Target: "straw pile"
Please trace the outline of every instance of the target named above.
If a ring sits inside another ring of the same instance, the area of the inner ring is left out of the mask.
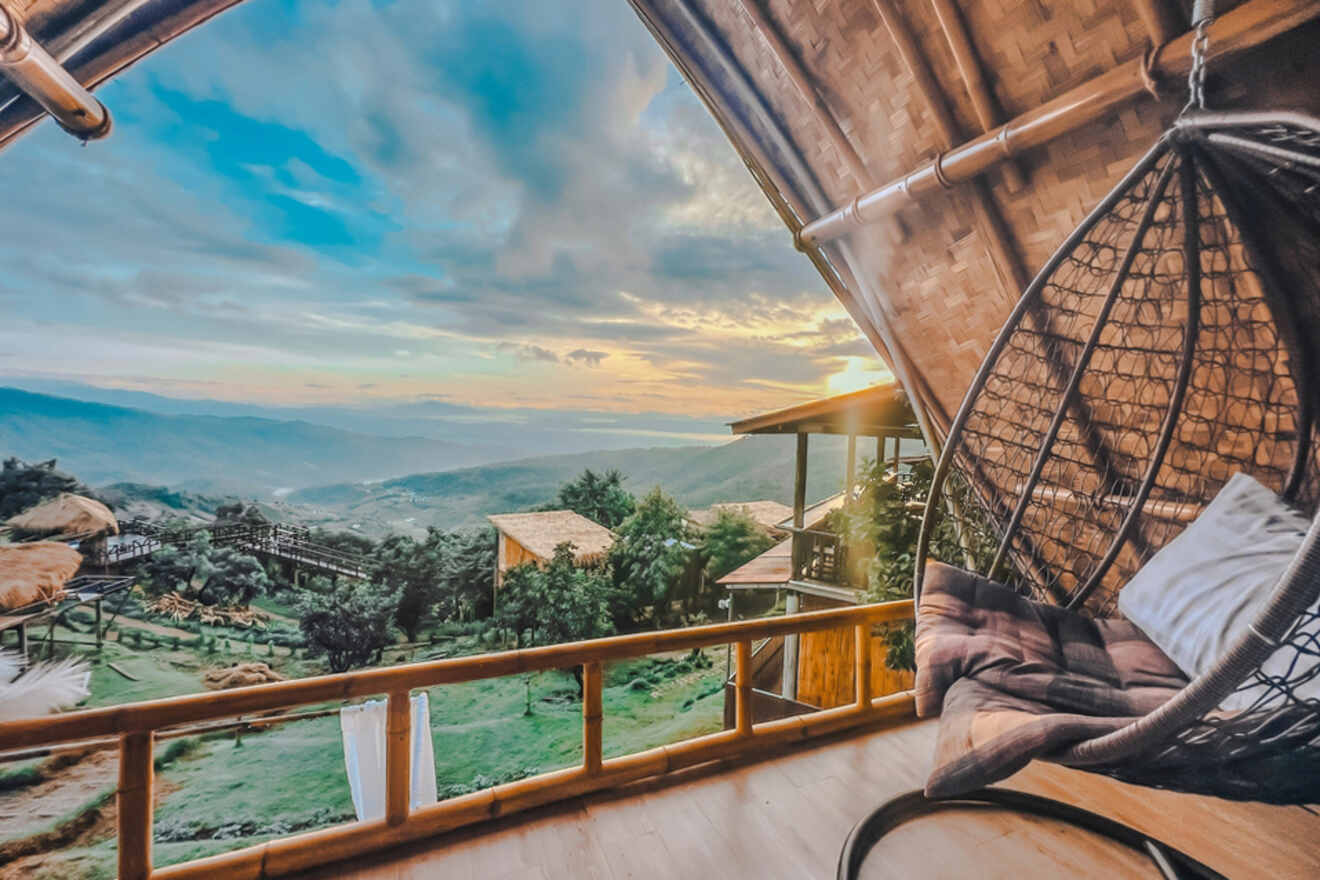
[[[64,492],[55,498],[40,504],[9,519],[7,525],[19,532],[36,535],[87,538],[119,533],[115,516],[103,503],[87,497]]]
[[[44,541],[23,544],[0,545],[0,610],[11,610],[44,600],[49,601],[61,594],[64,584],[76,573],[82,562],[82,556],[76,550],[62,543]]]
[[[287,680],[286,677],[272,670],[266,663],[249,662],[237,664],[231,667],[210,670],[205,673],[203,680],[208,689],[219,690]]]

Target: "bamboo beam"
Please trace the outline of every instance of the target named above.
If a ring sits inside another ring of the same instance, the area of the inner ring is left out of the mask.
[[[872,685],[871,624],[858,624],[854,626],[855,658],[855,703],[860,709],[870,705]]]
[[[602,762],[602,729],[603,707],[602,695],[603,687],[602,664],[596,660],[583,665],[583,736],[584,770],[589,775],[597,775],[601,772]]]
[[[988,131],[1002,121],[1001,109],[986,81],[981,63],[973,44],[967,27],[954,0],[930,0],[958,68],[979,123],[983,132]],[[1003,163],[1002,173],[1005,185],[1010,192],[1016,193],[1025,186],[1025,178],[1018,163],[1010,159]]]
[[[804,518],[806,503],[806,482],[808,459],[808,435],[803,432],[797,432],[796,438],[795,473],[793,511],[793,522],[795,528],[800,529],[804,527]]]
[[[855,433],[851,432],[848,434],[845,469],[845,499],[851,500],[854,492],[856,476],[856,443],[857,437]]]
[[[1008,158],[1064,135],[1100,118],[1124,102],[1144,94],[1143,60],[1138,56],[1012,120],[944,153],[941,164],[944,179],[953,184],[968,181]],[[1209,26],[1210,49],[1207,56],[1211,61],[1251,49],[1320,16],[1320,0],[1249,0],[1218,18]],[[804,226],[799,236],[804,242],[817,244],[843,236],[855,228],[879,221],[902,205],[943,188],[932,161],[903,176],[864,193]],[[1152,71],[1156,76],[1181,77],[1189,71],[1189,50],[1194,34],[1188,31],[1175,39],[1159,55]]]
[[[259,713],[305,704],[339,701],[421,688],[572,667],[594,661],[604,661],[725,644],[850,626],[859,622],[881,623],[912,618],[912,600],[899,601],[831,609],[800,614],[712,624],[684,629],[638,633],[588,641],[385,667],[121,705],[39,717],[0,724],[0,751],[89,739]]]
[[[740,737],[752,736],[753,726],[752,679],[752,648],[750,640],[744,639],[735,643],[735,695],[736,721],[735,730]]]
[[[1167,0],[1134,0],[1135,7],[1144,24],[1154,46],[1158,48],[1176,37],[1186,29],[1187,23],[1180,10]]]
[[[392,826],[399,825],[406,820],[410,810],[411,788],[411,706],[409,690],[392,690],[388,695],[386,737],[386,822]]]
[[[119,778],[116,800],[118,839],[117,844],[119,880],[146,880],[152,873],[152,839],[153,739],[150,731],[126,733],[120,740]]]
[[[948,149],[960,140],[961,132],[936,79],[912,35],[891,0],[871,0],[873,7],[889,34],[906,69],[912,77],[939,131],[942,149]],[[978,227],[992,260],[1001,276],[1001,289],[1010,303],[1016,300],[1018,294],[1027,284],[1029,279],[1013,243],[1007,226],[994,203],[983,180],[978,179],[973,182],[973,207]]]

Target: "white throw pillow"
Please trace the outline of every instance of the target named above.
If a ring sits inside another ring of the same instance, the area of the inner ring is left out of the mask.
[[[1154,556],[1119,593],[1118,609],[1164,651],[1190,679],[1208,671],[1250,624],[1267,601],[1301,544],[1310,522],[1249,475],[1235,474],[1193,522]],[[1219,709],[1233,712],[1248,708],[1265,692],[1264,686],[1245,687],[1226,698]],[[1272,655],[1263,667],[1265,673],[1285,674],[1296,654],[1285,650]],[[1319,676],[1298,688],[1299,697],[1320,698]]]

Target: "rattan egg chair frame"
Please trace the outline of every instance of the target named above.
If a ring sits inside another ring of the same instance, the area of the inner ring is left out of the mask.
[[[1296,686],[1320,674],[1320,626],[1314,607],[1320,595],[1320,468],[1314,425],[1320,386],[1320,120],[1300,114],[1186,112],[1080,225],[1028,287],[986,356],[951,426],[929,493],[916,559],[926,560],[935,528],[953,498],[964,560],[979,560],[978,573],[1010,583],[1028,596],[1098,618],[1114,614],[1118,591],[1143,563],[1181,531],[1236,471],[1249,473],[1313,518],[1304,542],[1258,617],[1213,667],[1153,713],[1114,732],[1077,743],[1049,760],[1143,785],[1269,803],[1310,803],[1320,798],[1320,702],[1297,695]],[[840,859],[839,877],[855,877],[868,848],[895,824],[944,807],[979,803],[1051,816],[1147,852],[1166,877],[1219,877],[1212,869],[1136,831],[1070,805],[996,788],[944,802],[930,801],[917,792],[893,800],[858,823]],[[1231,692],[1246,685],[1264,689],[1249,710],[1230,714],[1213,711]],[[1289,659],[1287,675],[1266,675],[1260,666],[1279,651]],[[919,561],[914,586],[919,602],[923,571]]]

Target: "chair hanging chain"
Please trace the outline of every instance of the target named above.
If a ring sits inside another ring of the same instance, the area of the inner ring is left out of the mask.
[[[1209,38],[1208,29],[1214,19],[1213,0],[1196,0],[1193,7],[1192,20],[1196,31],[1191,47],[1192,64],[1188,79],[1189,91],[1189,99],[1182,112],[1185,113],[1193,109],[1202,110],[1205,106],[1205,96],[1204,89]]]

